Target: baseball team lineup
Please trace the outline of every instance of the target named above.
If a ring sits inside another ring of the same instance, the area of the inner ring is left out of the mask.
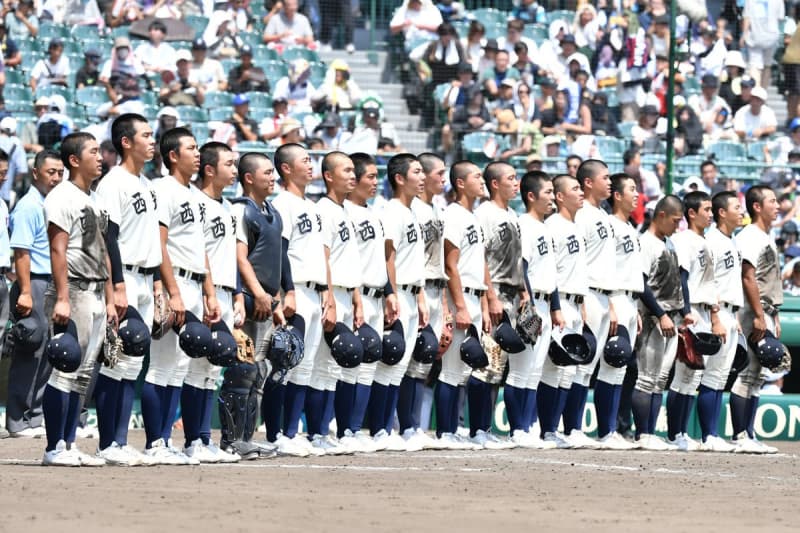
[[[11,321],[3,350],[11,355],[6,423],[11,436],[44,438],[43,466],[131,466],[227,463],[279,456],[295,457],[432,450],[570,449],[631,450],[769,454],[778,450],[756,438],[754,423],[765,372],[790,364],[780,339],[781,266],[770,228],[778,213],[778,200],[770,187],[756,183],[746,191],[744,207],[735,192],[666,195],[656,202],[649,225],[641,231],[629,221],[638,203],[637,181],[594,158],[582,162],[575,176],[532,171],[519,175],[511,164],[491,161],[484,169],[465,159],[448,167],[436,154],[396,154],[385,164],[391,199],[380,199],[378,162],[368,154],[331,151],[320,162],[327,194],[315,202],[305,195],[314,170],[311,156],[301,144],[284,144],[270,157],[262,153],[238,153],[219,141],[199,146],[188,128],[166,130],[157,142],[146,117],[125,113],[112,122],[111,138],[120,160],[102,179],[100,147],[91,133],[70,133],[56,150],[36,154],[31,188],[6,217],[9,222],[0,267],[16,274],[9,291],[0,283]],[[96,450],[80,449],[76,443],[82,410],[92,402],[97,413]],[[146,444],[143,451],[128,443],[129,424],[141,377],[140,399]],[[510,431],[507,437],[492,433],[494,406],[501,386]],[[720,436],[723,393],[730,382],[729,408],[733,439]],[[151,182],[142,171],[159,149],[167,174]],[[590,387],[596,412],[597,439],[586,434],[584,415]],[[633,435],[624,435],[617,425],[622,403],[631,406]],[[655,434],[663,401],[666,408],[667,438]],[[689,419],[696,410],[702,438],[689,437]],[[238,183],[242,196],[229,199],[222,192]],[[212,417],[218,412],[220,441],[213,440]],[[0,174],[8,169],[8,155],[0,152]],[[180,416],[184,441],[172,430]],[[633,366],[636,384],[623,386]],[[521,197],[524,214],[509,207]],[[752,221],[742,228],[744,209]],[[448,184],[453,202],[443,200]]]

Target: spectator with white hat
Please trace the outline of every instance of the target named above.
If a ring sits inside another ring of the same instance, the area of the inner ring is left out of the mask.
[[[752,91],[750,103],[746,105],[737,111],[734,118],[734,129],[741,140],[756,140],[773,134],[777,128],[777,120],[773,111],[765,102],[767,101],[767,91],[762,87],[757,86]]]
[[[17,121],[12,117],[8,116],[0,120],[0,147],[9,157],[9,165],[7,173],[7,178],[0,188],[0,197],[8,204],[12,203],[11,190],[15,185],[16,176],[28,173],[28,166],[24,148],[21,141],[17,135]]]
[[[50,102],[49,98],[45,96],[41,96],[34,102],[34,112],[37,120],[27,120],[23,122],[20,134],[20,138],[23,144],[25,151],[29,154],[31,158],[37,153],[43,149],[42,145],[38,143],[37,123],[38,119],[42,117],[49,110]]]

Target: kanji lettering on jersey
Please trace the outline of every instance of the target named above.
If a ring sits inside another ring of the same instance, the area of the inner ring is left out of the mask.
[[[320,215],[318,214],[316,214],[316,222],[317,220],[318,231],[322,231],[322,219]]]
[[[608,236],[608,232],[606,227],[605,226],[602,221],[598,221],[596,224],[597,228],[597,233],[600,238],[601,239],[605,240]]]
[[[206,208],[205,204],[201,203],[199,204],[200,216],[200,221],[203,222],[205,221],[206,209]]]
[[[359,224],[359,233],[362,241],[366,241],[371,240],[375,238],[375,231],[369,221],[365,220]]]
[[[501,241],[504,242],[508,241],[510,238],[510,231],[507,222],[501,222],[498,227],[498,235]]]
[[[142,197],[140,192],[135,192],[132,196],[133,201],[132,206],[134,210],[137,215],[141,214],[147,211],[146,204],[145,200]]]
[[[701,250],[699,254],[698,255],[698,262],[701,268],[705,268],[706,264],[706,257],[705,250]]]
[[[193,211],[189,202],[185,202],[180,205],[181,210],[180,213],[181,223],[185,224],[187,223],[191,223],[195,222]]]
[[[467,232],[466,236],[467,238],[468,244],[473,245],[479,242],[478,234],[476,229],[474,225],[467,226]]]
[[[225,226],[221,219],[222,218],[218,216],[212,219],[212,224],[211,228],[214,238],[219,239],[225,236],[226,234]]]
[[[409,224],[406,231],[406,235],[408,243],[413,243],[417,242],[418,238],[417,224]]]
[[[312,223],[307,214],[303,213],[298,216],[298,220],[297,224],[298,230],[301,234],[305,234],[312,231]]]
[[[339,225],[339,231],[338,231],[340,239],[343,243],[349,241],[350,237],[350,233],[348,225],[345,221],[341,221]]]
[[[567,239],[567,249],[569,254],[575,254],[579,252],[580,248],[580,243],[574,235],[570,235]]]
[[[634,244],[632,240],[629,235],[625,235],[623,238],[623,250],[626,254],[633,253],[634,251]]]
[[[733,255],[730,250],[729,250],[725,252],[725,255],[723,259],[725,268],[729,270],[733,268],[734,268],[735,261],[734,260]]]
[[[544,236],[539,236],[537,243],[537,250],[540,256],[547,255],[549,251],[549,247],[547,241]]]
[[[154,209],[157,209],[157,197],[155,191],[151,190],[150,189],[150,193],[153,201],[154,207]]]

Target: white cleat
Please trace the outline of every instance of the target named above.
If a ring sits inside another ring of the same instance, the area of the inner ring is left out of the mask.
[[[597,449],[601,447],[596,440],[589,437],[579,430],[572,430],[570,434],[563,437],[576,449]]]
[[[173,444],[172,439],[169,439],[166,444],[169,451],[184,465],[197,465],[201,464],[198,458],[189,456],[184,453],[181,449],[176,448]]]
[[[99,435],[98,431],[96,427],[90,426],[80,427],[80,426],[76,428],[76,438],[89,439],[98,439]]]
[[[641,434],[637,440],[640,449],[651,451],[677,451],[679,447],[666,441],[655,435],[647,434]]]
[[[421,451],[426,448],[423,443],[421,438],[414,428],[407,428],[403,433],[401,437],[404,440],[407,452],[416,452]]]
[[[127,467],[142,465],[141,461],[130,454],[115,442],[112,442],[109,446],[101,450],[98,448],[96,456],[104,460],[108,465],[115,466],[122,466]]]
[[[768,445],[762,442],[756,438],[751,439],[762,451],[762,453],[769,454],[773,454],[778,453],[778,448]]]
[[[138,465],[145,466],[152,466],[156,464],[152,459],[152,458],[148,456],[132,446],[127,444],[121,446],[121,450],[130,456],[134,462],[138,462]]]
[[[296,445],[303,448],[309,456],[321,456],[325,455],[325,449],[313,446],[311,441],[306,437],[297,434],[290,440]]]
[[[765,453],[758,443],[749,438],[746,432],[739,433],[731,443],[734,447],[733,453],[739,453],[760,454]]]
[[[682,433],[681,436],[684,443],[686,447],[686,451],[693,452],[700,451],[700,443],[690,437],[686,433]]]
[[[151,444],[150,448],[145,450],[145,455],[150,456],[153,461],[160,465],[182,465],[199,464],[198,459],[193,460],[177,450],[167,445],[161,437]]]
[[[405,440],[395,432],[389,433],[382,429],[374,436],[375,442],[381,446],[385,446],[383,449],[387,451],[402,452],[409,451]]]
[[[46,435],[45,427],[39,426],[35,428],[26,428],[20,431],[14,432],[9,432],[9,438],[44,438]]]
[[[361,446],[365,451],[365,453],[373,453],[379,451],[379,447],[375,443],[374,439],[367,434],[361,431],[358,431],[353,433],[354,438],[359,442]]]
[[[230,453],[224,450],[223,450],[212,441],[209,441],[209,443],[204,445],[205,450],[217,458],[217,463],[226,463],[226,464],[239,462],[242,458],[236,453]]]
[[[339,445],[337,441],[327,435],[323,435],[315,434],[312,438],[311,443],[312,447],[323,450],[325,455],[344,455],[350,453],[347,449]]]
[[[338,439],[339,445],[347,449],[352,453],[365,453],[368,451],[356,437],[354,433],[350,430],[346,429],[342,437]]]
[[[557,432],[545,432],[543,441],[554,443],[555,447],[559,449],[569,449],[573,448],[573,444],[562,434]]]
[[[599,445],[599,449],[606,450],[627,450],[636,449],[636,445],[628,441],[617,432],[612,432],[598,440]]]
[[[62,466],[77,467],[81,466],[80,459],[66,448],[66,443],[62,440],[60,440],[52,451],[45,451],[42,461],[42,466]]]
[[[90,455],[83,452],[79,449],[75,443],[72,444],[68,452],[73,455],[78,459],[80,466],[94,467],[105,466],[107,462],[102,458],[95,456]]]
[[[437,439],[433,438],[426,433],[422,428],[416,428],[415,433],[416,431],[418,441],[423,445],[423,449],[438,449],[439,444]]]
[[[451,450],[460,450],[473,449],[472,443],[468,446],[458,437],[452,433],[444,433],[439,436],[438,440],[440,449]]]
[[[190,458],[197,459],[202,464],[211,464],[216,463],[220,460],[216,455],[206,448],[202,440],[199,438],[191,442],[190,446],[183,449],[183,454]]]
[[[477,430],[475,436],[470,439],[471,442],[479,446],[483,449],[495,450],[510,449],[517,446],[511,442],[502,440],[491,433],[483,430]]]
[[[278,455],[297,457],[307,457],[310,453],[306,447],[280,433],[279,432],[274,442],[269,443],[275,446],[274,448]]]
[[[734,445],[730,444],[718,436],[709,435],[706,440],[699,445],[699,451],[721,453],[730,453],[734,451],[735,447]]]

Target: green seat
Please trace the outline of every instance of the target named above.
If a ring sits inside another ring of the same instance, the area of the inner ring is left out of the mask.
[[[208,120],[207,111],[201,107],[185,105],[178,105],[176,109],[180,116],[182,121],[187,122],[202,122]]]
[[[570,25],[574,22],[575,12],[570,10],[556,10],[547,14],[548,24],[556,20],[561,20],[565,22]]]
[[[23,72],[14,68],[10,68],[6,70],[6,85],[23,85],[27,82],[27,78]]]
[[[250,101],[250,108],[270,109],[272,106],[272,97],[267,93],[263,92],[251,91],[246,94]]]
[[[242,40],[246,44],[250,46],[254,49],[259,46],[263,44],[262,36],[260,33],[254,32],[241,32],[237,34]]]
[[[40,25],[37,38],[44,42],[45,46],[54,38],[67,39],[70,37],[70,27],[65,25],[49,24],[50,23]]]
[[[4,99],[8,100],[27,101],[33,101],[33,95],[31,90],[29,87],[21,85],[6,85],[3,92]]]
[[[23,71],[30,72],[34,66],[41,58],[42,60],[45,56],[44,52],[32,51],[28,53],[23,53],[22,58],[21,67]]]
[[[159,106],[145,105],[143,107],[143,115],[147,120],[151,121],[156,120],[159,109]]]
[[[755,141],[747,144],[747,155],[749,159],[751,159],[762,162],[765,161],[764,147],[769,144],[765,141]]]
[[[675,160],[674,165],[674,169],[676,173],[687,176],[694,175],[699,175],[700,171],[700,166],[705,159],[704,156],[689,155],[687,156],[681,157]]]
[[[17,100],[9,99],[6,96],[5,101],[5,109],[15,113],[34,114],[34,108],[33,103],[29,100]]]
[[[35,95],[36,99],[41,96],[51,96],[56,94],[60,95],[64,97],[66,101],[70,101],[74,99],[74,94],[73,90],[67,87],[57,85],[38,86]]]
[[[726,161],[734,160],[739,161],[747,159],[747,151],[744,145],[739,143],[720,141],[710,145],[707,150],[709,156],[714,155],[717,161]]]
[[[472,16],[478,21],[488,28],[489,25],[499,24],[506,25],[508,18],[508,14],[493,8],[480,8],[472,11]]]
[[[151,91],[143,91],[140,98],[144,105],[154,105],[159,106],[158,95],[155,91]]]
[[[89,87],[85,87],[76,90],[75,95],[76,101],[87,107],[93,107],[108,102],[109,98],[105,88],[100,86],[91,86]]]
[[[258,63],[270,61],[275,61],[279,60],[279,56],[275,50],[264,45],[256,45],[253,50],[253,61]]]
[[[22,39],[17,42],[18,49],[22,52],[23,56],[27,53],[34,52],[42,52],[41,41],[29,38],[25,38],[27,39]]]
[[[226,75],[228,75],[231,69],[239,64],[239,60],[230,58],[220,60],[220,62]]]
[[[210,139],[210,130],[207,122],[194,122],[189,124],[190,129],[194,135],[198,143],[198,144],[202,145]]]
[[[113,40],[119,37],[129,37],[130,29],[130,25],[124,25],[111,29],[111,39]]]
[[[634,127],[638,124],[634,120],[629,122],[622,122],[618,124],[618,128],[622,137],[627,138],[631,138],[633,126]]]
[[[546,26],[539,24],[529,24],[525,26],[522,35],[534,41],[537,45],[541,45],[549,37],[548,33],[548,29]]]
[[[597,92],[602,92],[606,96],[607,100],[607,106],[610,108],[617,108],[621,105],[619,103],[618,94],[616,88],[610,88],[608,89],[602,89]]]
[[[321,86],[324,81],[325,76],[327,71],[327,67],[324,63],[316,62],[310,64],[311,73],[309,79],[310,83],[317,88]]]
[[[98,27],[93,25],[77,25],[72,27],[70,33],[72,38],[76,40],[87,44],[92,41],[101,39]]]
[[[270,118],[274,116],[274,113],[272,109],[264,108],[250,108],[249,113],[250,117],[254,120],[259,123],[266,118]]]
[[[229,106],[208,109],[209,117],[209,121],[226,121],[232,116],[233,112],[233,107]]]
[[[613,137],[601,136],[595,136],[595,142],[604,160],[608,158],[617,157],[621,157],[625,150],[625,142],[621,139]]]
[[[683,87],[684,91],[693,91],[691,92],[697,91],[699,94],[700,88],[701,90],[700,81],[694,76],[688,76],[684,78]]]
[[[268,80],[273,88],[279,79],[288,76],[288,67],[281,61],[267,61],[262,67]]]
[[[183,19],[186,24],[190,26],[195,32],[195,38],[201,38],[208,24],[209,20],[208,18],[200,15],[186,15]]]
[[[486,31],[486,35],[485,33],[487,39],[498,39],[506,35],[506,23],[491,23],[485,25]]]
[[[306,59],[310,63],[319,62],[321,61],[317,53],[307,48],[299,47],[290,47],[283,50],[282,57],[285,62],[290,62],[299,58]]]
[[[205,98],[202,107],[208,109],[212,109],[218,107],[230,106],[234,95],[228,92],[210,92],[205,94]]]
[[[86,108],[80,104],[75,102],[68,102],[67,104],[66,113],[70,118],[75,119],[86,119],[87,115]]]

